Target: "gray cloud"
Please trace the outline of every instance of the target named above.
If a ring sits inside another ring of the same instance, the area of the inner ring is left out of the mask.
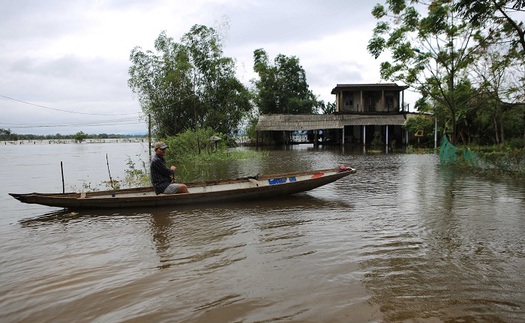
[[[58,1],[54,2],[40,1],[22,1],[9,1],[3,4],[0,13],[0,38],[5,42],[4,45],[16,44],[17,46],[21,44],[25,47],[29,47],[40,39],[52,39],[59,35],[74,33],[78,31],[82,26],[82,19],[79,20],[79,16],[75,9],[76,7],[75,2],[71,1]]]
[[[0,81],[3,90],[17,97],[23,97],[27,100],[54,100],[65,99],[88,100],[111,100],[130,95],[130,90],[126,87],[128,76],[127,71],[129,64],[125,61],[120,61],[102,58],[87,59],[72,55],[48,59],[40,58],[22,57],[11,62],[7,74],[11,79]]]
[[[371,23],[371,15],[372,3],[361,1],[317,1],[292,0],[286,1],[249,2],[243,6],[232,5],[215,8],[218,12],[231,18],[233,26],[230,37],[233,46],[252,44],[257,48],[267,43],[282,43],[285,47],[286,43],[294,43],[319,38],[331,33],[336,34],[342,30],[350,28],[361,28]]]

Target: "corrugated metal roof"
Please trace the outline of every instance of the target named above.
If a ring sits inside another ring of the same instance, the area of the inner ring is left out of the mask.
[[[374,83],[370,84],[339,84],[334,88],[332,89],[331,94],[335,94],[341,91],[354,91],[371,90],[375,91],[386,90],[394,90],[401,91],[409,88],[409,86],[403,85],[398,85],[395,83]]]
[[[385,115],[337,115],[333,114],[325,115],[280,115],[260,115],[256,128],[257,131],[286,131],[307,130],[330,129],[341,129],[345,126],[374,125],[404,125],[406,118],[405,114]]]

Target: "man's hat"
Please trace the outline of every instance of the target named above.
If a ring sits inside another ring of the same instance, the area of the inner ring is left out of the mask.
[[[154,150],[160,149],[164,150],[163,149],[169,148],[170,147],[163,142],[156,142],[154,146]]]

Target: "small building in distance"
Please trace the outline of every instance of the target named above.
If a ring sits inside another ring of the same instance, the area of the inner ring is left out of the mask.
[[[275,115],[261,115],[255,130],[259,132],[270,132],[274,134],[271,138],[283,138],[282,142],[289,143],[294,143],[292,134],[307,133],[308,142],[316,144],[344,144],[351,143],[363,145],[383,145],[388,148],[398,145],[405,145],[408,141],[408,135],[402,126],[408,118],[415,114],[408,113],[408,106],[404,101],[404,92],[409,86],[400,86],[394,83],[377,84],[337,84],[331,93],[335,95],[335,112],[330,114],[288,115],[281,114]],[[276,132],[283,136],[275,136]]]

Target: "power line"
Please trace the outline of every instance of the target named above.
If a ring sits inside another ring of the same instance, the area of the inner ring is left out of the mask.
[[[89,115],[94,116],[120,116],[133,115],[139,113],[139,112],[123,114],[101,114],[91,113],[72,111],[68,110],[49,107],[17,99],[0,94],[0,97],[13,101],[33,106],[45,109],[56,111],[73,114]]]
[[[121,119],[102,121],[96,121],[76,123],[47,124],[32,124],[24,123],[26,124],[14,123],[0,123],[0,128],[13,128],[17,129],[24,128],[43,128],[66,127],[71,127],[94,126],[117,126],[122,125],[143,124],[143,123],[134,118],[129,118],[125,119]]]

